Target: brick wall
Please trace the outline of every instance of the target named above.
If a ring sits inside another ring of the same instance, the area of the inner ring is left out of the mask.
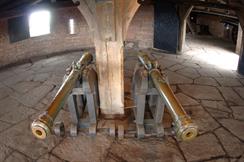
[[[134,42],[135,46],[134,44],[135,47],[144,48],[148,48],[153,47],[154,31],[154,10],[153,6],[141,6],[134,17],[132,21],[128,30],[126,42]]]
[[[52,19],[51,34],[43,36],[35,37],[14,43],[9,43],[8,31],[8,27],[7,20],[0,20],[0,67],[1,67],[18,62],[32,58],[68,51],[78,50],[84,48],[88,48],[93,47],[93,40],[91,39],[88,26],[85,20],[81,14],[77,9],[71,8],[73,9],[64,9],[52,11]],[[153,43],[153,6],[140,7],[140,8],[133,19],[129,28],[127,36],[127,46],[132,47],[145,48],[152,47]],[[69,34],[69,28],[68,23],[70,18],[73,18],[75,22],[75,30],[76,34]]]

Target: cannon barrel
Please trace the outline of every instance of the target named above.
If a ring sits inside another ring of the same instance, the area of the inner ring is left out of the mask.
[[[74,87],[82,72],[85,68],[86,66],[92,62],[93,58],[93,56],[89,53],[84,53],[78,62],[73,64],[71,72],[69,74],[62,84],[47,110],[42,114],[37,119],[32,122],[31,127],[32,132],[37,138],[41,139],[45,139],[52,131],[53,122],[61,109],[62,109],[67,98]]]
[[[191,118],[187,115],[179,101],[177,99],[169,85],[167,79],[162,75],[158,65],[157,61],[151,59],[147,54],[141,53],[140,53],[138,57],[140,61],[145,67],[149,72],[150,77],[152,81],[158,92],[164,101],[167,108],[174,122],[174,127],[177,138],[183,140],[183,141],[190,140],[196,137],[198,133],[198,127],[192,122]]]

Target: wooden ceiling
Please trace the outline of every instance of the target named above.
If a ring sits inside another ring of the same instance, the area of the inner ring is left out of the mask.
[[[72,0],[1,0],[0,3],[0,19],[4,18],[8,18],[17,16],[31,9],[38,7],[44,7],[42,6],[49,7],[59,8],[68,7],[74,7],[80,4],[74,4]],[[167,0],[167,1],[175,3],[179,5],[183,5],[184,4],[197,6],[208,7],[224,9],[243,10],[244,10],[244,0]],[[156,0],[139,0],[137,1],[143,5],[147,5],[154,4],[152,3]]]
[[[0,19],[6,19],[22,15],[29,12],[30,11],[37,8],[58,8],[71,7],[75,7],[80,4],[78,3],[73,3],[73,1],[71,0],[1,0],[0,3]]]

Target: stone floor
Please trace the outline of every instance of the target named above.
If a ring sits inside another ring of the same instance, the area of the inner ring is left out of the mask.
[[[75,59],[80,57],[81,53],[71,53],[61,56],[57,56],[32,63],[22,65],[0,71],[0,161],[11,162],[59,162],[63,161],[74,162],[164,162],[182,162],[186,161],[199,162],[205,161],[214,162],[244,162],[244,76],[240,76],[233,70],[236,66],[236,56],[228,50],[233,48],[225,42],[216,40],[209,44],[209,38],[202,39],[188,39],[185,53],[181,55],[170,55],[154,50],[145,50],[157,57],[162,69],[166,71],[173,89],[187,112],[199,126],[200,134],[195,140],[188,142],[179,142],[172,136],[167,136],[163,139],[149,138],[140,140],[131,138],[120,140],[114,139],[100,132],[95,138],[87,136],[81,133],[76,138],[66,137],[62,138],[51,136],[47,139],[42,141],[34,138],[31,133],[30,128],[30,124],[35,117],[45,110],[60,85],[66,67]],[[137,61],[134,50],[128,49],[125,61],[125,95],[129,94],[131,79],[134,66]],[[62,110],[58,118],[65,121],[65,126],[69,124],[69,115],[67,111]],[[217,62],[203,58],[213,58],[217,58]],[[226,49],[219,48],[218,45],[223,45]],[[226,55],[229,59],[223,59]]]

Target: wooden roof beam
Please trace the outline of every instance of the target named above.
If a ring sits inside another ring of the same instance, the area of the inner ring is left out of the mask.
[[[178,4],[184,5],[182,4],[184,4],[196,6],[208,7],[213,8],[225,9],[229,9],[233,10],[235,9],[242,8],[243,10],[244,6],[244,5],[241,5],[243,4],[237,2],[233,3],[234,2],[228,1],[230,2],[226,4],[211,2],[200,1],[192,0],[167,0],[165,1],[172,2]]]
[[[72,1],[68,1],[66,2],[61,2],[49,3],[45,3],[37,4],[29,6],[30,5],[26,6],[20,8],[7,11],[0,12],[0,19],[7,19],[16,17],[21,16],[27,14],[32,11],[38,9],[42,8],[55,9],[60,9],[65,8],[76,7],[80,4],[78,3],[73,3]]]

